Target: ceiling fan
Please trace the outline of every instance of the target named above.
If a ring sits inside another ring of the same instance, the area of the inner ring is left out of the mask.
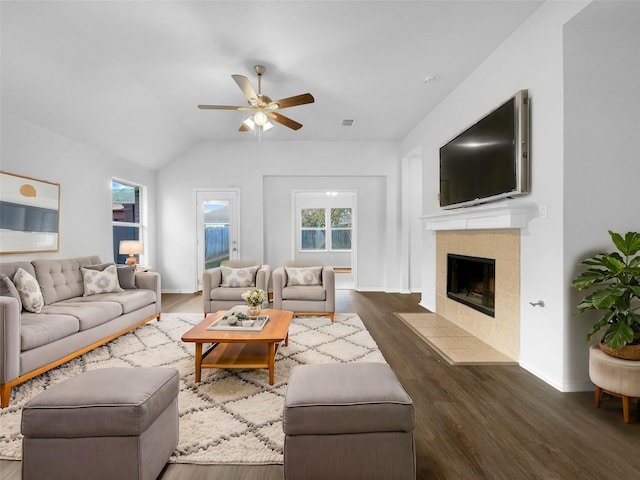
[[[256,93],[246,76],[236,74],[231,75],[244,94],[248,102],[248,106],[206,105],[198,105],[199,109],[251,111],[251,115],[241,123],[239,131],[244,132],[251,131],[257,126],[266,131],[273,127],[273,124],[268,120],[272,120],[294,130],[300,129],[303,125],[281,114],[277,110],[315,102],[314,98],[310,93],[306,93],[273,101],[270,97],[262,94],[261,87],[261,77],[266,72],[266,67],[259,65],[255,65],[254,70],[258,77],[258,92]]]

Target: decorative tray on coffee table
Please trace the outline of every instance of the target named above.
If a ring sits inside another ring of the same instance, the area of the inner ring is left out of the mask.
[[[241,320],[234,324],[230,324],[226,316],[219,318],[206,328],[208,330],[222,330],[227,331],[250,332],[260,332],[269,319],[269,315],[259,315],[255,317],[249,317],[245,320]]]

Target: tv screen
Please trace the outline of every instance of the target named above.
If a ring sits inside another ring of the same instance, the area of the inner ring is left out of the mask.
[[[440,205],[443,209],[474,205],[529,192],[528,123],[528,96],[526,90],[522,90],[440,148]]]

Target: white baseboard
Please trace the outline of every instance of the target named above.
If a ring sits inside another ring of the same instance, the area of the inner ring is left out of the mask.
[[[520,367],[521,367],[532,374],[536,377],[548,384],[557,390],[562,392],[562,384],[553,379],[549,377],[544,373],[543,373],[536,368],[528,364],[519,362]]]
[[[581,382],[577,383],[567,383],[563,384],[563,392],[572,393],[577,392],[594,391],[595,389],[594,385],[590,382]]]
[[[358,287],[357,286],[356,291],[363,292],[377,292],[392,293],[388,291],[383,287]]]
[[[194,294],[199,293],[199,292],[191,290],[177,289],[161,289],[161,293],[183,293]]]
[[[407,294],[414,293],[407,289],[392,289],[381,287],[368,287],[362,288],[358,287],[355,291],[368,292],[375,292],[390,293]]]
[[[557,390],[564,393],[571,393],[578,392],[593,391],[594,387],[592,383],[587,381],[571,383],[559,382],[543,373],[540,370],[525,363],[520,363],[520,366],[538,378],[551,386]]]

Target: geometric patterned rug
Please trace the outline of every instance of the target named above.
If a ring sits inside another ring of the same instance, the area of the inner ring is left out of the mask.
[[[20,422],[22,405],[49,386],[87,370],[112,367],[143,367],[158,366],[175,368],[180,372],[179,415],[179,444],[170,459],[170,463],[217,464],[283,464],[283,448],[282,413],[289,374],[294,365],[367,361],[387,363],[357,314],[336,314],[334,323],[327,317],[295,317],[289,329],[289,345],[278,347],[275,368],[274,386],[268,384],[268,370],[241,370],[203,369],[201,383],[195,383],[194,343],[183,343],[180,339],[183,333],[202,320],[201,313],[163,313],[161,322],[153,321],[90,352],[12,389],[11,406],[0,411],[0,459],[21,460],[21,446]]]

